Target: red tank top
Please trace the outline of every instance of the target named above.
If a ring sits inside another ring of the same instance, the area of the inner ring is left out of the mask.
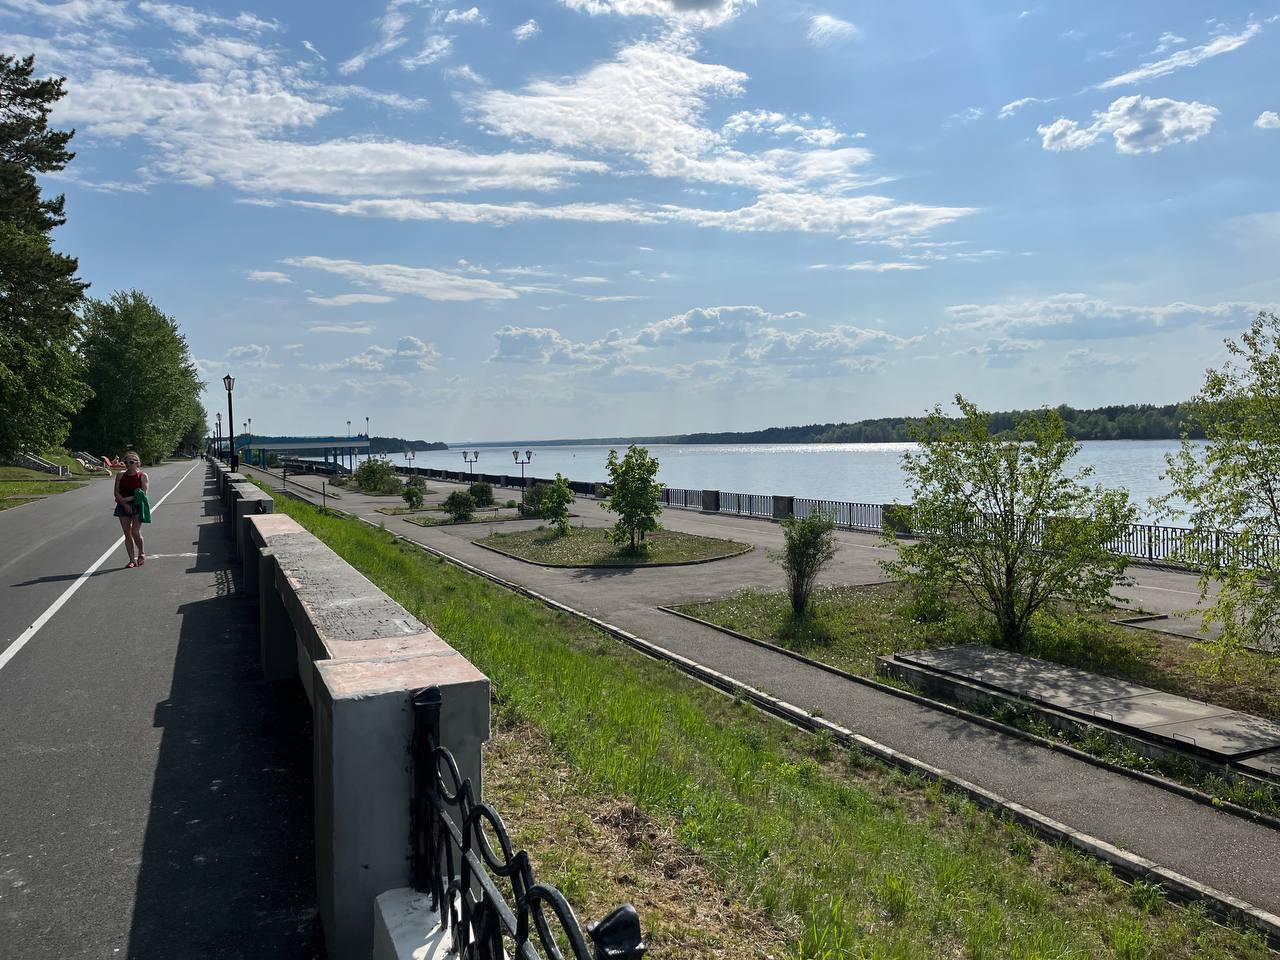
[[[131,477],[127,472],[120,475],[119,487],[121,495],[127,497],[131,497],[133,493],[143,485],[143,479],[142,472],[140,471]]]

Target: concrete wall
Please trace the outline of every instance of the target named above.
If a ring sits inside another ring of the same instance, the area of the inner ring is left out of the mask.
[[[489,680],[447,643],[287,515],[273,513],[273,498],[215,463],[223,503],[234,522],[244,566],[244,589],[258,598],[261,665],[265,681],[300,680],[313,706],[317,896],[330,958],[368,960],[374,947],[375,899],[387,891],[410,887],[411,697],[416,689],[437,684],[443,695],[441,736],[479,797],[482,791],[481,748],[489,738]]]

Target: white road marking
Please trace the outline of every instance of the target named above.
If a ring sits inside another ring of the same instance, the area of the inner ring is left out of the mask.
[[[87,580],[124,542],[123,534],[72,584],[0,655],[0,669],[4,668],[13,658],[79,589]],[[152,508],[152,512],[158,510],[168,498],[178,487],[200,464],[194,464]]]

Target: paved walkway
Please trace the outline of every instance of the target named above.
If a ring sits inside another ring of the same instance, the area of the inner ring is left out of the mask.
[[[781,546],[781,531],[773,523],[668,509],[662,519],[668,528],[749,541],[757,547],[752,553],[706,565],[648,569],[562,569],[533,566],[475,546],[471,540],[488,534],[488,524],[426,528],[376,513],[377,506],[402,504],[401,500],[345,493],[336,506],[386,525],[387,529],[541,593],[902,752],[946,770],[1045,815],[1273,913],[1280,913],[1280,834],[1167,791],[915,703],[850,681],[656,609],[658,605],[723,595],[745,587],[780,589],[780,573],[766,553]],[[863,584],[884,579],[876,563],[886,552],[871,535],[840,532],[838,554],[824,581]],[[1139,584],[1129,595],[1148,609],[1182,609],[1195,599],[1194,578],[1172,571],[1137,569]],[[579,500],[576,510],[584,523],[610,523],[595,501]],[[454,486],[431,480],[437,501]],[[493,525],[508,530],[535,523],[520,521]]]
[[[238,958],[319,956],[313,859],[309,713],[301,696],[270,691],[258,678],[255,608],[236,591],[233,559],[202,461],[185,461],[150,469],[155,521],[144,529],[149,553],[146,567],[128,571],[123,545],[103,554],[121,537],[107,480],[1,513],[0,517],[0,771],[0,955],[9,960],[57,958]],[[56,601],[77,581],[81,586],[59,608]],[[80,579],[101,556],[104,561],[88,579]],[[33,634],[29,628],[53,611]]]

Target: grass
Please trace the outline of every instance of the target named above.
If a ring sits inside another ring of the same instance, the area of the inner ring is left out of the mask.
[[[35,501],[40,498],[31,498],[11,497],[9,498],[0,498],[0,511],[13,508],[24,505]]]
[[[614,543],[609,529],[594,527],[572,528],[569,534],[561,535],[554,529],[541,527],[535,530],[493,534],[476,542],[483,546],[489,546],[532,562],[554,566],[577,567],[634,566],[694,562],[735,556],[753,549],[750,545],[729,540],[699,536],[667,530],[659,530],[648,534],[641,549],[632,552],[628,546]]]
[[[703,687],[668,666],[645,659],[576,619],[505,591],[375,529],[282,497],[276,508],[293,516],[418,617],[429,623],[492,679],[503,717],[534,728],[590,795],[632,807],[716,881],[710,895],[763,917],[780,931],[784,946],[774,956],[797,960],[847,958],[1082,958],[1131,956],[1138,947],[1162,958],[1261,958],[1268,954],[1259,937],[1214,925],[1200,907],[1142,906],[1109,870],[1084,856],[1056,847],[936,786],[892,772],[860,752],[802,732]],[[557,830],[525,835],[534,857],[581,902],[597,887],[599,864],[563,855],[576,839]],[[503,816],[516,825],[540,800],[521,802],[518,789],[504,798]],[[692,955],[673,946],[652,951],[655,960]],[[644,919],[647,927],[662,927],[665,917]]]
[[[63,480],[49,479],[50,475],[42,474],[43,479],[35,480],[0,480],[0,499],[8,497],[27,497],[49,495],[62,493],[78,488],[84,484]]]
[[[784,646],[859,675],[873,676],[875,657],[901,650],[972,642],[982,634],[973,617],[961,609],[944,616],[918,619],[903,588],[895,584],[820,588],[817,592],[812,615],[800,622],[792,617],[786,594],[747,590],[729,597],[682,605],[679,610],[745,634]],[[1209,670],[1214,658],[1197,649],[1188,638],[1124,627],[1107,622],[1114,610],[1085,614],[1059,613],[1037,619],[1027,654],[1280,721],[1280,658],[1246,651],[1236,660],[1230,672],[1220,675]]]
[[[425,506],[415,510],[408,507],[391,506],[393,507],[382,507],[376,508],[376,512],[390,516],[404,516],[421,513],[433,508]]]

